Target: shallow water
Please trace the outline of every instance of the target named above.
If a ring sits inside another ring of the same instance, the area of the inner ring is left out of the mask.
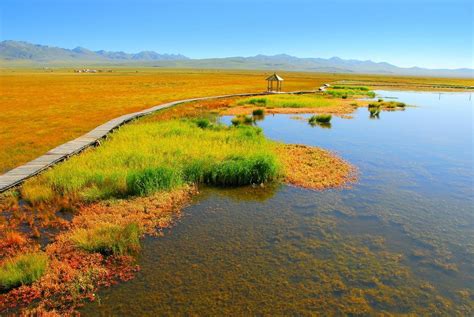
[[[437,93],[380,91],[378,95],[393,97],[414,106],[402,111],[382,112],[379,119],[370,119],[367,109],[359,109],[353,119],[333,118],[331,128],[313,127],[288,115],[268,116],[258,123],[268,137],[279,141],[319,146],[336,152],[360,169],[359,182],[350,189],[317,192],[286,186],[221,190],[204,189],[191,206],[185,209],[183,219],[162,238],[147,238],[138,260],[142,269],[135,279],[101,291],[97,302],[88,304],[81,310],[84,315],[125,315],[129,316],[190,314],[207,315],[308,315],[316,312],[333,313],[369,313],[378,312],[470,315],[473,311],[474,295],[474,221],[473,105],[467,93]]]

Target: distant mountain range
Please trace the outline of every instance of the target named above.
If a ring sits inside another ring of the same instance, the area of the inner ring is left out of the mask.
[[[48,64],[48,63],[59,64],[92,62],[96,63],[105,62],[119,62],[142,61],[157,61],[180,60],[189,59],[183,55],[167,54],[161,54],[151,51],[144,51],[134,54],[130,54],[123,52],[111,52],[102,50],[98,51],[92,51],[85,48],[79,47],[72,49],[67,49],[36,44],[20,41],[2,41],[0,44],[0,59],[7,61],[30,61],[39,64],[43,63]]]
[[[277,70],[340,73],[355,73],[424,76],[465,77],[474,78],[474,70],[469,68],[453,69],[430,69],[415,67],[403,68],[384,62],[379,63],[368,60],[364,61],[356,60],[347,60],[336,57],[327,59],[321,58],[300,58],[284,54],[270,56],[264,55],[259,55],[251,57],[236,57],[201,59],[191,59],[181,54],[162,54],[151,51],[144,51],[134,54],[122,52],[101,51],[93,51],[80,47],[69,49],[33,44],[26,42],[9,40],[0,42],[0,62],[2,67],[17,66],[88,66],[97,65],[122,66],[126,65],[164,67],[197,68]]]

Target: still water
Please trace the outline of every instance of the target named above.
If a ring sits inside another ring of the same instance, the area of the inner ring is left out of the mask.
[[[283,185],[265,188],[205,189],[184,212],[182,219],[161,238],[146,238],[138,262],[142,269],[134,280],[100,291],[97,302],[88,304],[80,311],[85,315],[124,315],[128,316],[183,315],[308,315],[316,313],[333,314],[410,313],[452,315],[473,315],[474,300],[474,215],[473,104],[468,93],[441,93],[378,91],[379,96],[392,97],[414,106],[402,111],[382,112],[379,118],[370,118],[367,109],[358,109],[353,119],[333,118],[331,127],[311,127],[306,121],[287,115],[268,116],[258,123],[268,137],[278,141],[319,146],[333,151],[359,168],[359,182],[350,189],[317,192]],[[231,118],[221,118],[226,123]]]

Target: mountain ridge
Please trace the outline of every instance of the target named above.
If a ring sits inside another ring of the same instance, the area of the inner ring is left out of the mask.
[[[474,70],[469,68],[449,69],[428,69],[415,66],[407,68],[399,67],[386,62],[376,62],[369,60],[343,59],[336,56],[329,58],[308,57],[302,58],[285,54],[267,55],[259,54],[254,56],[244,57],[239,56],[218,58],[193,59],[180,54],[161,54],[154,51],[143,51],[136,53],[128,53],[121,51],[107,51],[103,50],[93,51],[80,46],[70,49],[30,43],[23,41],[5,40],[0,43],[0,61],[3,66],[17,65],[48,66],[57,66],[102,65],[121,66],[129,64],[145,66],[195,68],[277,70],[346,73],[425,76],[460,77],[474,78]]]

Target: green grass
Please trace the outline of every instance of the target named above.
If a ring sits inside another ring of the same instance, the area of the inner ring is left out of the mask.
[[[371,98],[375,97],[375,93],[368,88],[369,87],[361,86],[347,86],[337,85],[330,87],[325,93],[334,97],[346,99],[346,98],[356,96],[364,96],[371,97]]]
[[[210,119],[204,118],[199,118],[195,120],[195,122],[198,127],[203,129],[208,128],[212,126],[212,123],[208,120]]]
[[[237,103],[240,105],[247,104],[253,105],[264,106],[267,104],[268,99],[265,97],[261,97],[257,98],[250,98],[243,100]]]
[[[169,190],[183,183],[179,173],[174,169],[164,166],[160,166],[155,168],[147,168],[129,173],[127,177],[127,186],[129,194],[145,196],[151,194],[154,192],[161,190]]]
[[[328,123],[331,121],[332,117],[332,115],[328,114],[321,114],[319,115],[314,115],[310,117],[308,121],[310,124],[323,123]]]
[[[304,95],[273,95],[267,96],[260,98],[246,98],[242,99],[237,102],[238,105],[255,105],[268,108],[319,108],[328,107],[332,106],[337,105],[336,101],[324,97],[320,95],[312,94],[313,95],[308,94]],[[255,99],[261,100],[260,103],[256,103]]]
[[[107,223],[105,223],[93,228],[87,229],[76,229],[71,235],[71,240],[76,247],[91,252],[99,252],[105,255],[115,254],[120,255],[135,253],[140,247],[140,243],[139,239],[141,234],[139,226],[135,223],[131,223],[123,226]]]
[[[263,116],[264,114],[264,109],[258,108],[260,109],[255,109],[252,111],[252,115],[255,116]]]
[[[199,182],[219,186],[236,186],[269,181],[279,176],[279,166],[274,149],[276,145],[264,137],[262,130],[256,127],[244,125],[233,127],[216,125],[200,128],[195,120],[173,120],[162,122],[137,122],[123,127],[112,135],[102,146],[88,150],[78,156],[73,157],[41,175],[26,182],[22,191],[23,198],[32,201],[38,200],[35,196],[47,191],[52,194],[41,198],[51,200],[63,196],[85,201],[93,201],[116,197],[125,197],[131,195],[149,195],[156,191],[168,190],[188,182]]]
[[[30,284],[39,279],[45,273],[48,263],[48,258],[46,254],[41,252],[36,253],[26,253],[7,260],[0,266],[0,288],[3,290],[8,290],[21,285]]]
[[[260,154],[251,157],[237,156],[231,156],[216,164],[210,162],[203,159],[198,159],[190,163],[184,171],[185,180],[195,183],[201,183],[219,186],[239,186],[243,185],[264,183],[273,180],[278,174],[278,165],[274,156],[266,154]]]

